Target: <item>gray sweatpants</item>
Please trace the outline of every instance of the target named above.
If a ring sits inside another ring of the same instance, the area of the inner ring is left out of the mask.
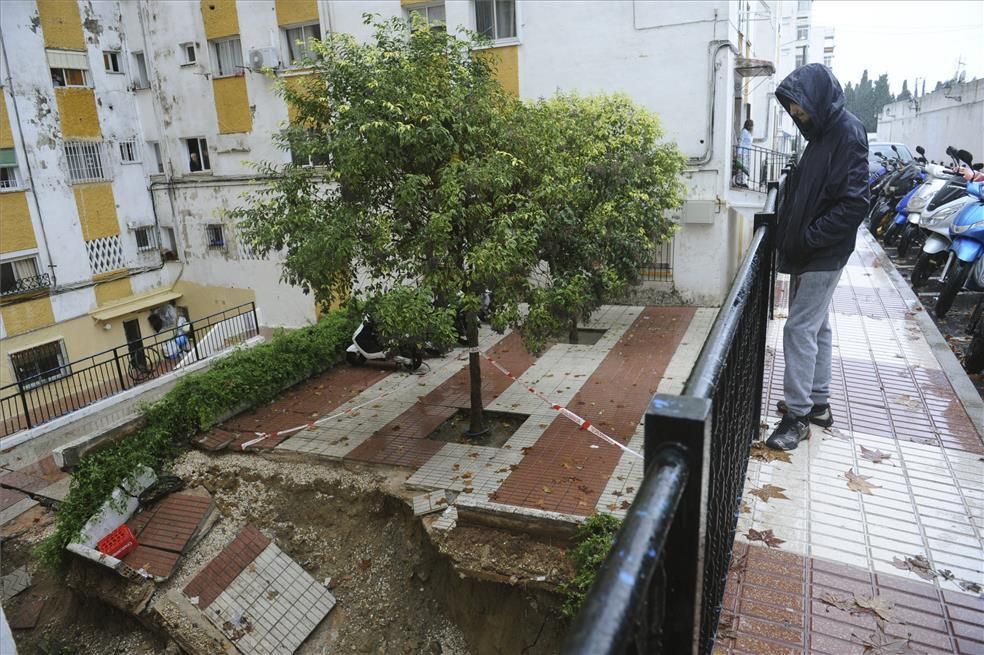
[[[832,333],[829,322],[829,307],[842,270],[809,272],[790,276],[789,312],[783,335],[783,344],[785,365],[784,378],[784,395],[789,412],[796,416],[806,416],[814,404],[827,404],[831,377]]]

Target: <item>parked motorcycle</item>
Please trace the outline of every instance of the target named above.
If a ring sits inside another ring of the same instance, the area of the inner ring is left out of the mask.
[[[971,335],[971,340],[964,353],[963,366],[968,373],[974,374],[984,372],[984,296],[978,302],[967,327],[967,333]],[[968,278],[966,285],[968,289],[976,291],[984,291],[984,257],[980,257],[977,261]]]
[[[350,365],[362,365],[368,360],[392,360],[411,371],[419,369],[423,362],[423,356],[420,350],[415,348],[399,351],[385,349],[381,343],[374,321],[367,315],[356,329],[352,338],[352,344],[346,349],[346,359]]]
[[[967,183],[966,192],[977,201],[966,205],[957,213],[950,228],[951,243],[949,249],[950,255],[947,267],[953,266],[952,273],[948,276],[937,299],[935,309],[936,315],[941,318],[948,312],[955,298],[968,281],[971,271],[984,253],[984,182]]]

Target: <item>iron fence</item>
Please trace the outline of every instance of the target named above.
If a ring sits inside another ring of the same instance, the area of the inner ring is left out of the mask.
[[[199,360],[204,359],[259,334],[254,303],[246,303],[191,322],[164,329],[153,335],[77,360],[65,363],[63,359],[49,357],[43,360],[52,364],[29,366],[26,361],[14,366],[17,382],[0,388],[0,436],[6,436],[67,414]]]
[[[38,275],[13,279],[0,285],[0,296],[15,295],[43,289],[48,289],[52,287],[50,275],[46,273],[43,273]]]
[[[744,188],[765,193],[768,189],[768,183],[779,179],[783,169],[787,166],[792,154],[767,149],[756,146],[743,147],[734,145],[733,150],[732,173],[731,184],[732,188]]]
[[[640,268],[640,279],[643,281],[670,281],[673,277],[673,242],[671,238],[654,246],[651,251],[650,260],[645,265]]]
[[[655,653],[709,655],[713,648],[731,556],[750,447],[759,432],[767,328],[775,278],[774,240],[779,183],[771,182],[763,212],[756,215],[754,237],[683,392],[680,396],[655,394],[645,417],[645,478],[607,557],[568,635],[564,653],[575,654]]]

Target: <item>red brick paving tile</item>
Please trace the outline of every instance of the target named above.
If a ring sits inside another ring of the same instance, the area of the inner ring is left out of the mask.
[[[212,505],[211,498],[177,493],[168,496],[157,503],[145,513],[151,514],[149,520],[143,519],[134,526],[141,529],[137,538],[140,545],[181,553],[206,517]]]
[[[646,307],[570,402],[569,408],[613,437],[625,442],[631,437],[655,390],[671,357],[687,328],[695,310],[688,307]],[[547,429],[497,491],[497,502],[581,515],[590,515],[621,455],[621,451],[598,440],[569,421],[556,419]],[[562,465],[564,461],[584,468],[574,477]],[[612,399],[625,410],[612,417],[610,409]],[[592,490],[590,494],[578,489],[583,485]]]
[[[958,651],[961,655],[984,655],[984,646],[981,642],[964,640],[965,639],[957,639]]]
[[[248,524],[230,544],[202,569],[184,588],[183,592],[188,598],[198,597],[198,607],[204,611],[215,599],[269,544],[270,540],[251,524]]]
[[[963,621],[978,625],[984,625],[984,612],[970,608],[960,607],[956,605],[950,604],[947,607],[947,612],[950,618],[954,621]]]
[[[142,568],[156,577],[168,578],[175,568],[181,556],[177,553],[138,544],[138,547],[126,556],[123,561],[132,567],[138,569]]]
[[[21,500],[29,497],[26,493],[14,489],[0,488],[0,511],[4,510],[12,506]]]
[[[14,488],[31,494],[67,477],[68,474],[60,470],[55,463],[52,454],[38,461],[15,470],[0,477],[0,487]]]
[[[742,632],[745,620],[743,618],[739,625],[738,637],[735,641],[734,650],[735,654],[741,652],[753,653],[757,655],[788,655],[791,648],[795,649],[801,645],[797,643],[769,641],[754,636],[750,636]]]

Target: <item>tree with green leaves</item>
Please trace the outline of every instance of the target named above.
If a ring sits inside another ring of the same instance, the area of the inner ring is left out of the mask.
[[[896,96],[895,100],[909,100],[912,98],[912,94],[908,88],[907,81],[908,80],[904,80],[902,88],[899,94]]]
[[[278,87],[295,114],[291,124],[277,139],[301,161],[316,160],[325,165],[258,164],[269,183],[235,211],[245,237],[260,253],[282,252],[284,281],[310,289],[324,307],[342,301],[373,316],[383,345],[451,345],[456,315],[466,316],[471,388],[471,435],[483,433],[478,313],[486,290],[492,293],[492,327],[523,329],[534,348],[559,322],[542,318],[557,305],[540,299],[562,287],[579,318],[588,318],[603,290],[619,291],[638,274],[626,266],[670,231],[661,210],[678,202],[681,159],[674,148],[658,144],[659,130],[654,117],[621,98],[591,100],[572,97],[527,106],[503,90],[495,79],[495,64],[479,37],[429,29],[420,18],[380,20],[366,15],[375,35],[363,44],[346,34],[334,33],[313,46],[314,56],[305,62],[309,74],[279,82]],[[588,272],[578,281],[574,262],[560,261],[562,251]],[[550,245],[564,236],[563,251]]]

